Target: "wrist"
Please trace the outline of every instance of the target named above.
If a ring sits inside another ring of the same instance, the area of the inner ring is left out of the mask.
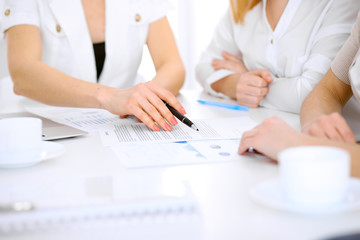
[[[307,135],[309,131],[309,130],[311,127],[316,121],[316,119],[314,120],[306,119],[308,120],[300,119],[301,129],[301,133],[303,133]]]
[[[98,108],[107,110],[109,103],[113,97],[112,97],[119,89],[114,88],[101,85],[98,84],[96,91],[96,99]]]
[[[307,134],[308,130],[308,124],[303,125],[305,124],[301,125],[301,133]]]
[[[214,91],[222,93],[232,98],[236,98],[236,89],[237,79],[238,79],[237,75],[241,75],[243,73],[236,73],[227,76],[215,82],[211,85],[211,87]]]

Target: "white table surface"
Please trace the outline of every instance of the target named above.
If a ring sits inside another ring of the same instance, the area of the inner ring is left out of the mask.
[[[110,149],[103,147],[98,133],[91,133],[86,136],[56,141],[66,147],[66,154],[33,167],[10,170],[0,170],[0,182],[17,182],[24,185],[28,181],[36,179],[45,181],[53,179],[77,177],[82,176],[86,177],[114,175],[126,172],[149,172],[186,179],[189,183],[199,204],[200,214],[180,220],[169,220],[130,224],[125,227],[111,227],[107,226],[81,229],[65,229],[54,231],[44,231],[22,234],[0,235],[0,239],[145,239],[219,239],[223,240],[240,239],[293,239],[322,239],[340,234],[360,231],[360,211],[349,212],[325,216],[306,216],[277,210],[262,206],[252,200],[249,195],[249,190],[259,182],[278,177],[278,167],[274,162],[247,157],[240,161],[206,164],[132,170],[125,169]],[[179,98],[186,108],[189,117],[193,119],[208,117],[230,117],[237,116],[238,111],[200,105],[195,101],[200,98],[213,99],[209,96],[195,91],[184,91]],[[249,110],[249,116],[259,123],[265,118],[274,115],[278,115],[295,128],[299,128],[299,119],[298,115],[260,108]],[[7,102],[0,102],[0,113],[24,111],[20,101]]]

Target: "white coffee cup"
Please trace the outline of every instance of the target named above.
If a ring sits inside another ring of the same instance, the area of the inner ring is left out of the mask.
[[[285,198],[292,203],[307,206],[318,206],[325,207],[335,205],[343,202],[347,194],[348,190],[350,175],[350,156],[348,152],[344,150],[332,147],[322,146],[304,146],[286,149],[278,154],[280,169],[280,181],[283,193]]]
[[[18,118],[8,118],[0,120],[0,163],[9,163],[30,162],[34,160],[39,154],[41,150],[40,149],[42,129],[42,124],[41,120],[37,118],[25,117],[20,117]]]

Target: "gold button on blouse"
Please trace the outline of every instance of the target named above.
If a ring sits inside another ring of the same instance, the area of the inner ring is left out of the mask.
[[[277,78],[279,78],[279,75],[277,74],[274,76]]]
[[[58,23],[56,26],[56,30],[59,34],[61,31],[61,27]]]
[[[135,20],[136,22],[140,22],[141,20],[141,15],[140,14],[136,14],[135,16]]]
[[[9,16],[10,14],[10,9],[6,9],[4,13],[5,16]]]
[[[274,42],[272,38],[270,42],[272,45]]]

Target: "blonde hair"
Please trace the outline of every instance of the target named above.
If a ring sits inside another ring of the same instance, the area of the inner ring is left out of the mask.
[[[230,0],[230,5],[234,22],[237,23],[244,23],[244,20],[247,13],[249,11],[258,4],[262,0]]]

